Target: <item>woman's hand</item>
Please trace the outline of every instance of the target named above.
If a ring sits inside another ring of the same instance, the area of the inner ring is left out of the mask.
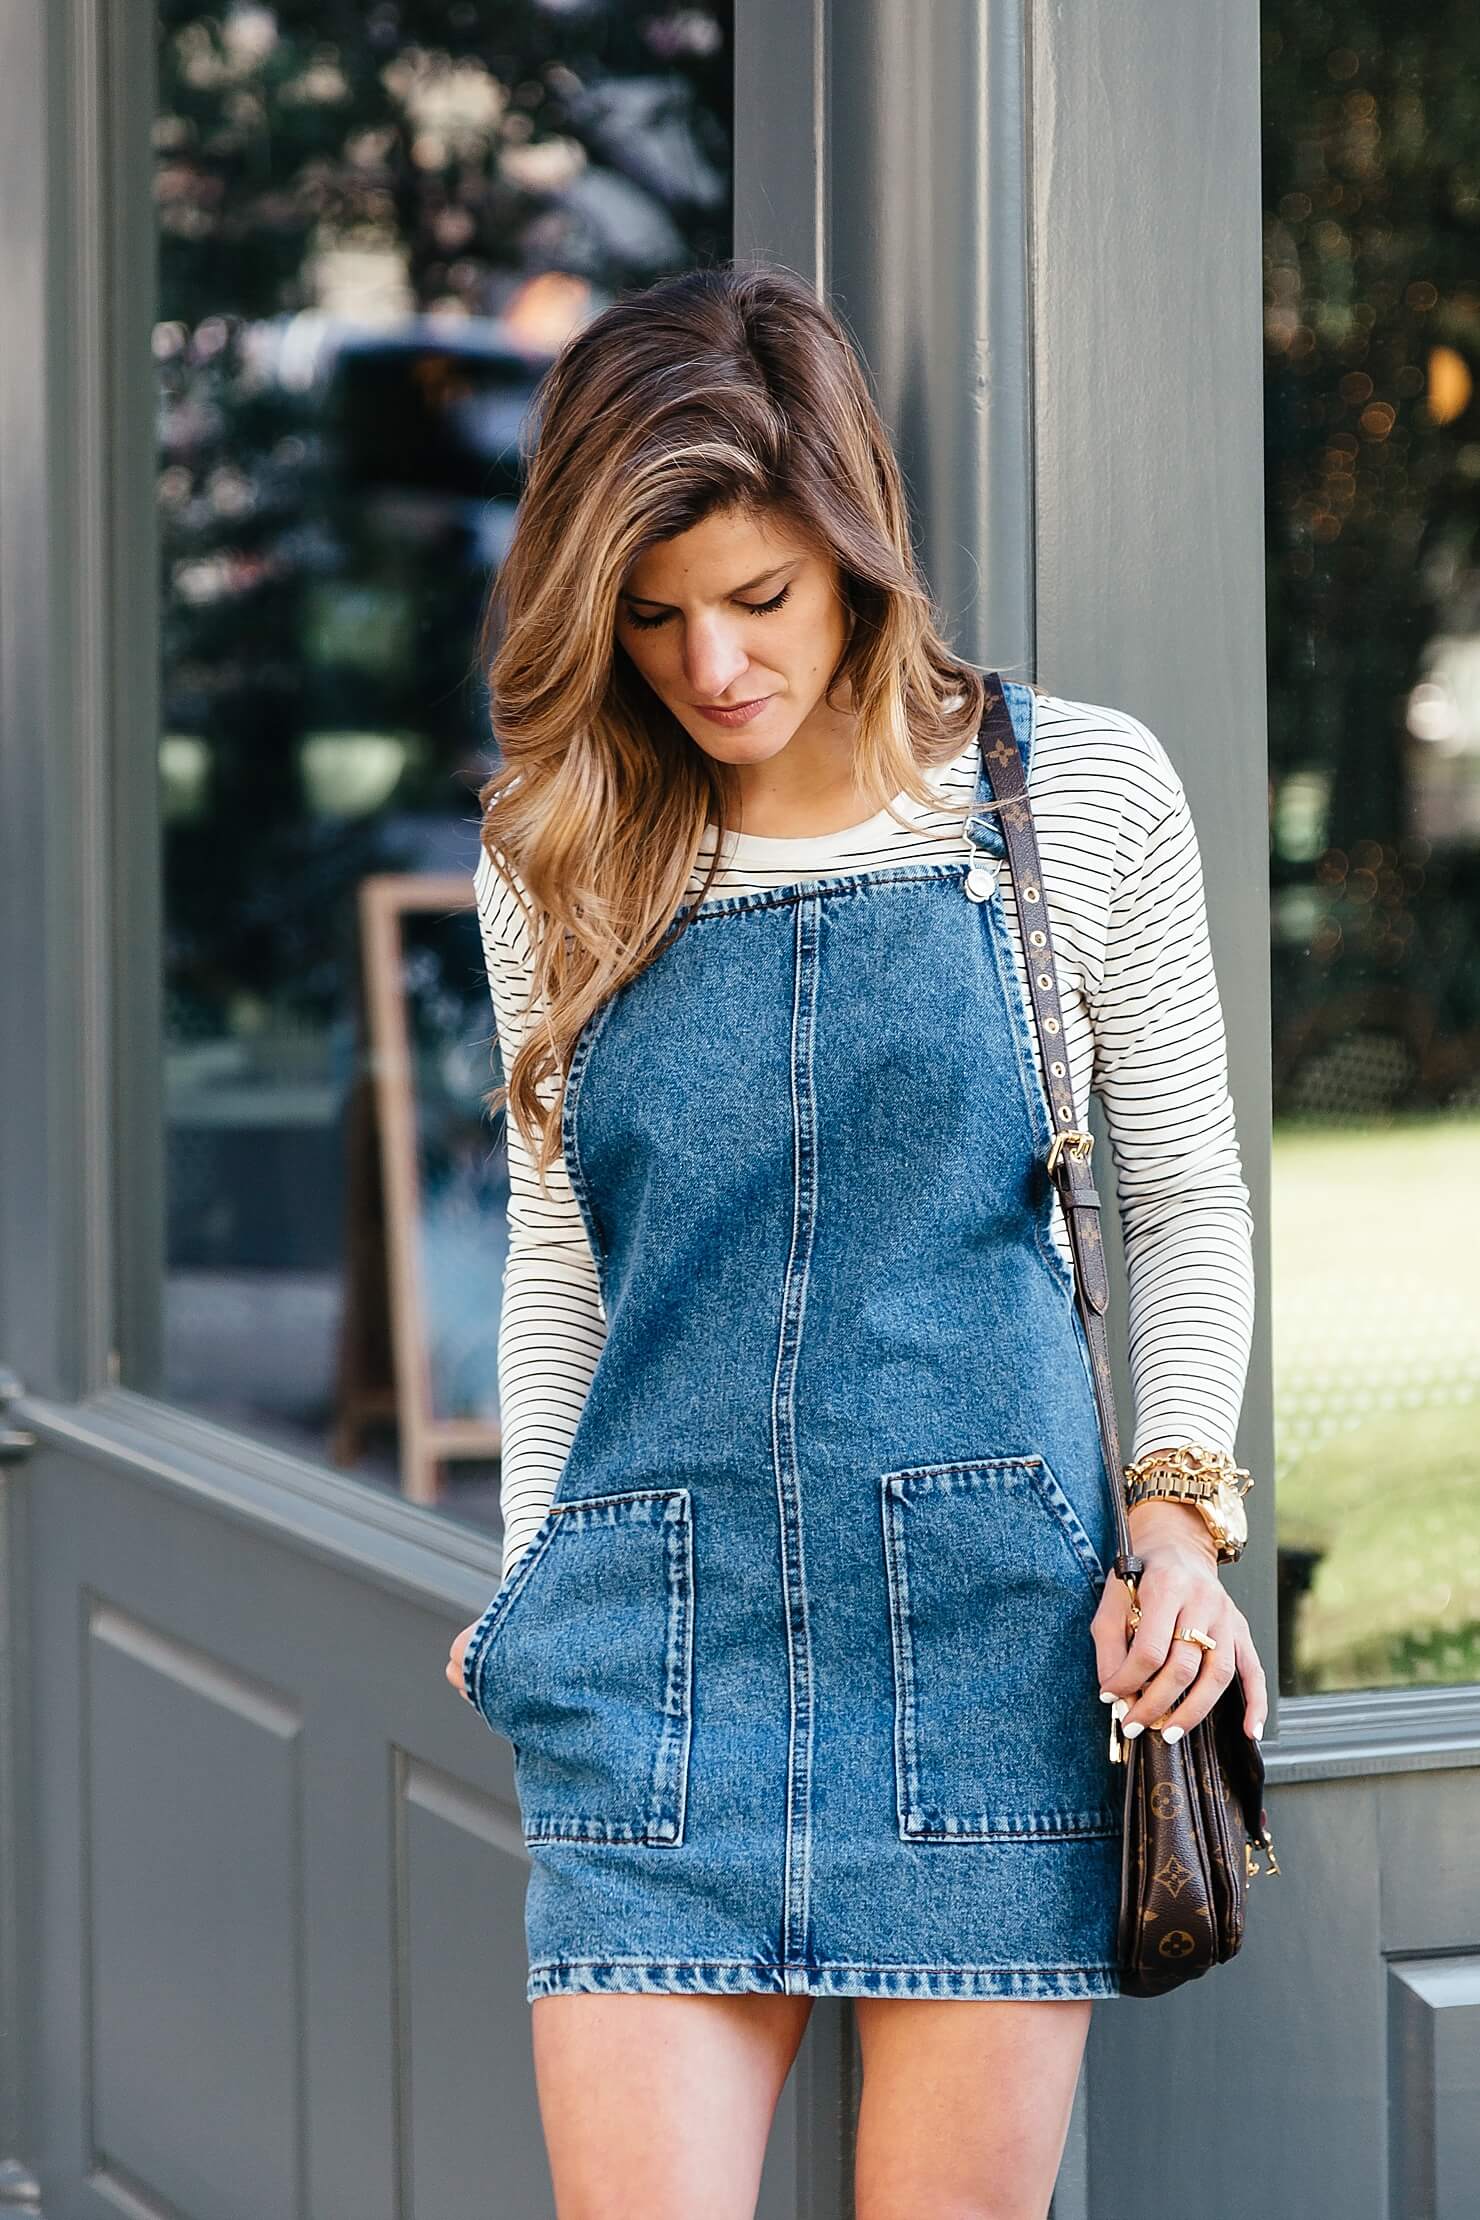
[[[1147,1499],[1128,1512],[1133,1547],[1146,1566],[1136,1588],[1142,1616],[1128,1645],[1126,1624],[1131,1591],[1111,1572],[1092,1622],[1102,1695],[1114,1703],[1122,1734],[1133,1737],[1150,1724],[1172,1740],[1207,1714],[1237,1670],[1245,1697],[1244,1729],[1257,1739],[1262,1733],[1267,1707],[1266,1681],[1247,1621],[1221,1586],[1215,1543],[1196,1506],[1167,1499]],[[1212,1653],[1174,1634],[1183,1624],[1197,1627],[1218,1644]],[[1166,1719],[1175,1704],[1175,1720]]]
[[[463,1662],[468,1644],[478,1622],[476,1620],[456,1634],[451,1645],[445,1675],[448,1681],[469,1702],[463,1680]]]

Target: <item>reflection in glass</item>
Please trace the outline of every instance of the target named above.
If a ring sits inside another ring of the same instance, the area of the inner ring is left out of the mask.
[[[484,594],[507,541],[520,483],[520,440],[535,383],[563,338],[621,289],[729,252],[730,8],[498,6],[491,0],[382,0],[358,9],[159,0],[155,194],[159,239],[157,497],[160,524],[168,1225],[163,1378],[132,1382],[393,1487],[402,1484],[402,1448],[378,1115],[366,1044],[367,962],[358,891],[369,877],[448,876],[471,891],[479,786],[492,756],[473,648]],[[501,1127],[468,1111],[499,1079],[476,921],[452,906],[410,935],[405,962],[422,1113],[418,1270],[427,1305],[432,1408],[450,1422],[497,1423],[492,1368],[503,1251]],[[496,1458],[442,1463],[443,1505],[496,1525]]]
[[[1266,444],[1274,1027],[1273,1306],[1283,1686],[1301,1690],[1480,1680],[1480,1296],[1470,1256],[1480,1225],[1480,502],[1480,201],[1473,112],[1480,20],[1458,9],[1413,16],[1390,4],[1317,8],[1299,0],[1268,0],[1264,10]]]

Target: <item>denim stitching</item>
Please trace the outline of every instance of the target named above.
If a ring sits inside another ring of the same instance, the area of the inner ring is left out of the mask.
[[[693,1557],[690,1490],[632,1489],[554,1505],[484,1616],[491,1629],[482,1639],[480,1663],[487,1660],[494,1628],[501,1623],[563,1521],[578,1530],[624,1525],[659,1505],[665,1586],[665,1687],[662,1724],[647,1791],[648,1815],[642,1822],[608,1819],[592,1813],[548,1814],[532,1810],[523,1818],[525,1843],[568,1840],[642,1843],[665,1846],[683,1841],[692,1726]]]
[[[1074,1304],[1073,1269],[1056,1244],[1051,1231],[1055,1199],[1054,1188],[1043,1168],[1053,1135],[1051,1113],[1018,970],[1008,938],[1004,899],[981,905],[986,914],[984,922],[1008,1012],[1023,1095],[1036,1140],[1035,1164],[1039,1169],[1039,1197],[1033,1209],[1033,1242],[1069,1308]]]
[[[506,1617],[514,1599],[527,1583],[535,1565],[544,1554],[556,1530],[556,1509],[552,1508],[531,1537],[505,1579],[496,1590],[470,1637],[463,1661],[464,1690],[481,1714],[483,1710],[481,1671],[496,1634]]]
[[[561,1137],[568,1178],[580,1210],[592,1256],[603,1306],[607,1307],[607,1260],[592,1193],[586,1178],[580,1152],[577,1116],[580,1095],[592,1051],[618,998],[614,993],[598,1006],[583,1025],[570,1055],[561,1108]]]
[[[958,1492],[986,1473],[1021,1472],[1060,1533],[1093,1593],[1103,1580],[1103,1568],[1086,1529],[1043,1457],[1025,1456],[961,1460],[899,1469],[881,1476],[891,1647],[895,1671],[895,1753],[897,1821],[900,1838],[911,1841],[1038,1840],[1114,1836],[1124,1823],[1106,1805],[1095,1811],[1068,1811],[947,1813],[925,1805],[921,1793],[917,1723],[917,1680],[913,1625],[909,1605],[908,1550],[903,1522],[904,1507],[914,1495]]]
[[[702,904],[684,903],[674,912],[673,926],[687,918],[686,931],[732,916],[758,911],[795,906],[814,898],[836,899],[867,894],[876,886],[960,877],[961,865],[954,859],[911,865],[893,865],[814,875],[806,879],[706,899]]]
[[[675,1990],[778,1993],[784,1990],[818,1996],[910,1995],[1074,2000],[1119,1995],[1121,1978],[1114,1963],[1095,1961],[1079,1967],[1035,1967],[895,1965],[882,1966],[835,1960],[782,1970],[753,1960],[564,1958],[537,1961],[531,1966],[526,1991],[527,2002],[548,1994],[601,1991],[669,1993]]]
[[[668,1605],[665,1638],[664,1730],[654,1771],[650,1832],[655,1839],[677,1842],[683,1839],[689,1748],[692,1719],[692,1529],[687,1495],[664,1511],[664,1555]]]
[[[1010,1015],[1019,1070],[1040,1153],[1046,1154],[1055,1129],[1036,1042],[1031,1006],[1026,1001],[1008,935],[1006,912],[1010,896],[1000,885],[1000,873],[993,898],[981,904],[990,917],[985,921],[1004,998]],[[1033,1218],[1034,1240],[1069,1308],[1074,1302],[1074,1270],[1054,1240],[1052,1229],[1057,1205],[1053,1185],[1045,1179],[1042,1200]],[[992,799],[985,764],[979,764],[975,803],[965,826],[969,840],[1000,859],[1010,878],[1012,867],[995,812],[977,821],[974,806]],[[1005,682],[1003,689],[1009,708],[1026,705],[1027,732],[1020,731],[1014,714],[1013,729],[1026,780],[1030,778],[1037,732],[1036,695],[1019,682]],[[988,828],[994,838],[977,841],[977,829]],[[1031,950],[1023,947],[1024,964],[1032,963]]]
[[[791,1240],[783,1286],[772,1396],[772,1456],[778,1503],[786,1626],[790,1715],[788,1741],[787,1803],[780,1956],[784,1962],[805,1951],[809,1908],[810,1815],[813,1707],[795,1428],[794,1395],[815,1215],[815,1095],[811,1081],[817,987],[820,905],[815,899],[796,903],[794,937],[794,978],[790,1066],[793,1128],[793,1207]],[[804,1753],[798,1762],[799,1729]]]
[[[897,1832],[902,1839],[907,1836],[917,1777],[915,1686],[909,1612],[909,1582],[898,1496],[887,1475],[881,1490],[881,1499],[892,1656],[895,1673],[894,1747]]]
[[[1089,1534],[1070,1500],[1044,1459],[1029,1459],[1029,1477],[1050,1510],[1057,1517],[1071,1546],[1080,1560],[1093,1588],[1098,1588],[1105,1576],[1105,1568]]]

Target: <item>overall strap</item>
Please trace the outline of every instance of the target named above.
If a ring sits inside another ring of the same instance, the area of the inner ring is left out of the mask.
[[[1109,1299],[1109,1281],[1100,1228],[1100,1200],[1090,1162],[1094,1136],[1077,1128],[1043,880],[1024,769],[1000,675],[986,672],[985,710],[979,737],[980,752],[1002,825],[1030,987],[1030,997],[1053,1128],[1045,1168],[1059,1195],[1070,1235],[1076,1297],[1087,1338],[1097,1413],[1114,1514],[1117,1549],[1113,1570],[1124,1580],[1138,1579],[1144,1566],[1132,1549],[1124,1501],[1123,1475],[1105,1316]]]

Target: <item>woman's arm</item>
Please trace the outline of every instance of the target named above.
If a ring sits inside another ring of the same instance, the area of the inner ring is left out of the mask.
[[[1129,1289],[1128,1342],[1136,1406],[1131,1462],[1152,1448],[1188,1443],[1232,1451],[1250,1353],[1254,1298],[1252,1223],[1227,1083],[1224,1027],[1208,937],[1199,849],[1184,792],[1159,743],[1152,742],[1168,778],[1168,802],[1112,894],[1103,973],[1093,1006],[1096,1042],[1093,1087],[1103,1102],[1117,1176]],[[1126,1621],[1127,1589],[1110,1577],[1093,1624],[1101,1686],[1128,1738],[1152,1725],[1171,1739],[1204,1716],[1237,1675],[1245,1733],[1261,1736],[1269,1700],[1266,1679],[1246,1618],[1221,1586],[1213,1541],[1195,1505],[1148,1499],[1128,1514],[1132,1543],[1146,1566],[1137,1591],[1142,1616],[1133,1634]],[[1175,1636],[1189,1623],[1214,1641],[1209,1652]]]
[[[1117,1181],[1128,1281],[1128,1343],[1136,1419],[1128,1462],[1156,1447],[1193,1442],[1231,1451],[1246,1381],[1254,1310],[1252,1222],[1227,1081],[1225,1034],[1207,927],[1199,847],[1182,784],[1163,756],[1171,799],[1112,892],[1102,976],[1090,999],[1096,1046],[1092,1087],[1103,1103]]]
[[[498,1337],[498,1374],[502,1439],[500,1500],[503,1523],[503,1572],[506,1576],[548,1511],[605,1338],[606,1324],[590,1245],[563,1159],[558,1153],[548,1173],[549,1195],[540,1189],[527,1145],[512,1120],[505,1120],[509,1176],[509,1242]],[[525,1019],[532,969],[525,917],[511,890],[481,851],[474,878],[480,928],[504,1070],[511,1066]]]

